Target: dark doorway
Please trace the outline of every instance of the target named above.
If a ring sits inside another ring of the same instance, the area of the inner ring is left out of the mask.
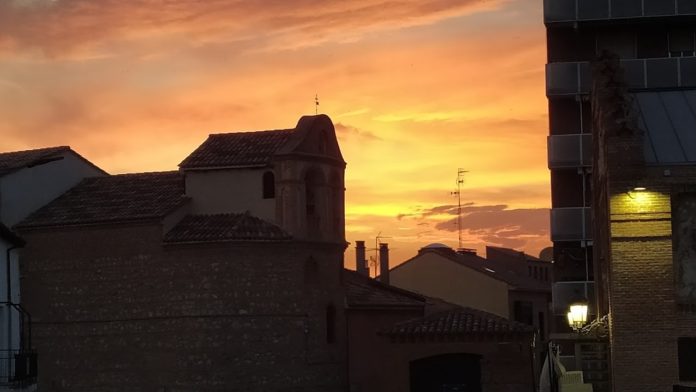
[[[411,392],[481,392],[481,379],[480,356],[471,354],[445,354],[412,361],[410,364],[410,374]]]

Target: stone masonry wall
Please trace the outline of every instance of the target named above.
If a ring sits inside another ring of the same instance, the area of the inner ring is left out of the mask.
[[[160,226],[141,226],[52,230],[23,233],[29,244],[22,253],[22,300],[33,317],[33,344],[39,355],[39,389],[45,391],[339,391],[345,384],[345,328],[341,274],[343,249],[339,246],[291,242],[237,243],[162,245]],[[327,344],[326,308],[330,303],[336,307],[336,342]]]

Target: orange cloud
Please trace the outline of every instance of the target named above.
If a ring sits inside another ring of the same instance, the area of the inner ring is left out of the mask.
[[[314,95],[319,93],[320,110],[333,118],[348,167],[346,171],[348,240],[373,238],[381,231],[392,238],[395,262],[411,257],[418,248],[430,242],[444,242],[456,247],[456,233],[438,224],[452,218],[449,210],[419,221],[405,216],[451,204],[457,167],[469,169],[462,190],[462,201],[480,206],[508,205],[505,211],[544,209],[550,204],[546,163],[546,102],[544,91],[545,44],[540,5],[535,2],[452,0],[360,0],[316,2],[308,0],[259,2],[219,0],[132,0],[0,0],[0,129],[3,151],[66,143],[111,173],[172,169],[210,133],[291,127],[301,114],[314,113]],[[519,233],[508,225],[490,232],[466,231],[466,246],[482,248],[486,241],[517,246],[533,251],[548,244],[548,236],[540,231]],[[544,222],[525,214],[519,216],[521,226]]]

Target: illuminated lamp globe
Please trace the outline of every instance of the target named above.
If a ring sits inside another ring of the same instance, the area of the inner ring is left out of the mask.
[[[570,309],[567,315],[569,325],[573,330],[577,332],[585,325],[587,321],[588,309],[588,305],[587,301],[578,301],[570,305]]]

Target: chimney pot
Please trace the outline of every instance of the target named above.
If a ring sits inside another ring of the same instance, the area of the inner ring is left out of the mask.
[[[365,257],[366,251],[365,245],[365,241],[356,241],[356,271],[362,275],[369,276],[369,271]]]
[[[380,243],[379,249],[380,277],[380,281],[383,283],[388,284],[390,283],[389,274],[389,249],[387,243]]]

